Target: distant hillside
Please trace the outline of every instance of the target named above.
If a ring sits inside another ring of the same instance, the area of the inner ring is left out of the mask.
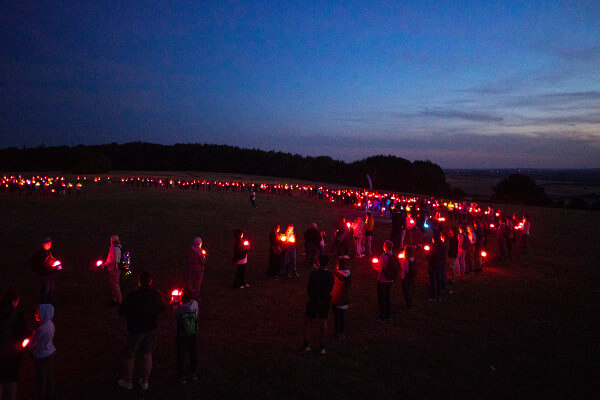
[[[133,143],[86,146],[82,145],[74,146],[0,149],[0,170],[9,172],[30,171],[64,171],[76,173],[103,173],[116,170],[145,171],[200,171],[234,173],[292,178],[362,187],[368,187],[367,173],[376,189],[447,196],[453,193],[441,167],[429,161],[411,161],[393,156],[375,156],[351,163],[347,163],[324,156],[318,157],[306,157],[296,154],[211,144],[184,144],[166,145],[138,142]]]

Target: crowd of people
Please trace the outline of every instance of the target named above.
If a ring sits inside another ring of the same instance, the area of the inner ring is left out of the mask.
[[[364,214],[353,219],[340,218],[328,244],[325,232],[318,229],[317,223],[311,223],[303,235],[305,262],[309,274],[306,289],[305,327],[301,352],[312,352],[310,340],[313,322],[319,321],[318,352],[327,352],[327,322],[330,309],[333,315],[335,337],[343,340],[346,335],[346,314],[350,304],[350,290],[353,284],[349,261],[352,256],[358,259],[370,257],[359,263],[373,267],[377,284],[375,321],[385,323],[392,318],[391,292],[395,282],[399,281],[407,310],[414,308],[413,292],[421,258],[426,261],[430,287],[429,301],[440,301],[444,292],[459,279],[468,274],[483,271],[491,236],[496,235],[499,261],[512,257],[517,237],[521,237],[521,250],[527,253],[530,228],[529,217],[507,216],[490,208],[482,210],[475,204],[445,202],[433,199],[372,194],[368,192],[347,191],[302,187],[301,193],[350,205],[360,209],[370,207]],[[25,353],[31,354],[35,361],[39,399],[55,397],[52,361],[56,349],[53,344],[54,328],[55,281],[62,264],[52,253],[52,239],[44,237],[36,253],[31,258],[31,268],[39,275],[40,299],[35,318],[40,323],[31,336],[23,315],[18,308],[20,297],[17,291],[9,288],[0,301],[0,381],[5,398],[15,398],[20,361]],[[137,383],[142,390],[148,389],[152,365],[152,355],[157,339],[158,316],[167,309],[168,304],[161,293],[152,287],[152,275],[146,270],[138,271],[138,288],[123,297],[119,283],[127,267],[119,236],[112,235],[107,257],[96,265],[107,270],[110,302],[126,320],[126,335],[122,378],[117,381],[119,387],[132,390],[136,355],[142,357],[142,375]],[[172,292],[173,320],[176,328],[177,376],[181,383],[197,379],[197,356],[196,346],[200,297],[207,256],[201,237],[195,237],[188,251],[188,279],[183,290]],[[298,277],[296,236],[293,225],[287,225],[283,232],[280,225],[273,225],[268,238],[268,264],[265,275],[273,278]],[[246,272],[251,245],[240,228],[233,232],[232,262],[235,266],[233,289],[249,289]],[[222,190],[249,190],[252,206],[256,207],[256,192],[291,195],[297,187],[281,185],[229,185],[214,185]],[[372,241],[376,219],[391,219],[389,239],[384,242],[380,254],[373,246]],[[123,179],[123,185],[164,185],[162,180],[145,179],[132,181]],[[185,187],[190,185],[170,180],[166,185]],[[211,190],[210,184],[197,183],[199,188]],[[378,208],[373,210],[373,199],[377,199]],[[425,257],[416,257],[419,251]]]

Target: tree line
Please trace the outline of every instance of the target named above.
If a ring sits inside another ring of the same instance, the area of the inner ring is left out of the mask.
[[[453,192],[441,167],[430,161],[410,161],[399,157],[379,155],[348,163],[325,156],[313,157],[281,152],[242,148],[235,146],[208,144],[183,144],[167,145],[139,142],[121,144],[64,146],[25,148],[12,148],[0,149],[0,171],[62,171],[80,174],[87,173],[105,173],[116,170],[131,171],[197,171],[248,174],[297,179],[368,188],[367,174],[371,178],[374,189],[445,196],[451,196]]]

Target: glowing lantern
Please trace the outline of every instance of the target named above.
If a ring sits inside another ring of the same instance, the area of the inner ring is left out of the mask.
[[[96,263],[96,266],[99,267],[103,264],[103,261],[102,260],[98,260]]]
[[[23,348],[27,347],[30,342],[30,340],[31,339],[27,338],[23,340],[22,345]]]
[[[182,290],[176,289],[174,289],[171,294],[171,304],[176,304],[180,302],[181,300],[182,294]]]
[[[372,259],[372,263],[374,264],[378,264],[379,263],[379,259],[375,257]]]
[[[291,243],[295,243],[295,237],[296,236],[292,235],[288,237],[288,241]]]
[[[207,253],[203,248],[202,253],[204,255],[208,254]]]
[[[490,228],[494,228],[495,226],[492,222],[490,225]]]
[[[405,254],[404,253],[400,253],[398,256],[399,259],[403,259],[405,258]]]
[[[485,258],[486,256],[487,258],[487,252],[485,251],[481,251],[481,257]]]
[[[245,240],[243,243],[244,246],[247,247],[251,244],[250,243],[248,240]]]
[[[59,260],[55,260],[53,264],[51,265],[58,270],[61,270],[62,269],[62,265],[60,261]]]
[[[282,234],[279,238],[280,241],[285,242],[287,241],[287,236],[283,235]]]
[[[429,251],[430,250],[430,246],[429,245],[425,245],[423,249],[426,251]]]
[[[444,222],[445,220],[445,218],[443,217],[441,217],[439,218],[438,219],[439,222]]]
[[[348,221],[346,224],[347,228],[350,228],[351,226],[351,225]]]

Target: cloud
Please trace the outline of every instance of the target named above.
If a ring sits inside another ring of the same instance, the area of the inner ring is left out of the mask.
[[[433,117],[445,119],[460,119],[469,121],[480,122],[499,122],[503,120],[503,118],[486,113],[451,110],[432,110],[428,109],[419,113],[419,115],[429,117]]]

